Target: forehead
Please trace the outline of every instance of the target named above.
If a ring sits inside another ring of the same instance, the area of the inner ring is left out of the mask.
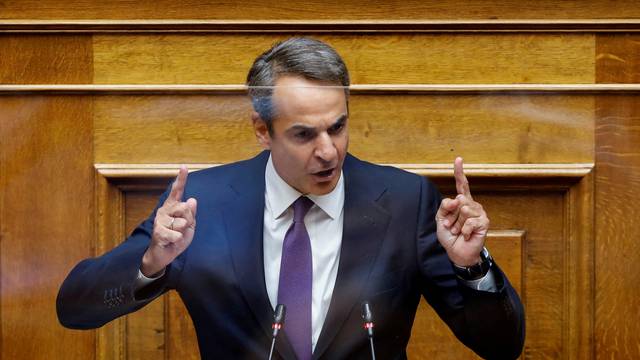
[[[308,123],[313,126],[318,122],[328,122],[332,123],[340,116],[347,113],[347,108],[344,88],[340,86],[335,86],[319,81],[310,80],[295,76],[282,76],[276,80],[274,89],[272,99],[276,112],[276,119],[286,122]]]

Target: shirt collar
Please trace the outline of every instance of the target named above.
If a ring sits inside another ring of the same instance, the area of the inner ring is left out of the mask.
[[[275,169],[270,154],[265,171],[265,186],[266,198],[270,205],[274,219],[281,217],[294,201],[303,195],[284,181],[279,175]],[[323,195],[307,195],[318,207],[334,220],[339,216],[343,209],[344,203],[344,186],[343,171],[341,171],[339,180],[336,186],[330,193]]]

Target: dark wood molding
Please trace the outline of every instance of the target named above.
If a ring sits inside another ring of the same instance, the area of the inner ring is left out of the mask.
[[[321,32],[325,33],[354,32],[376,33],[381,32],[635,32],[640,31],[640,19],[612,19],[558,20],[533,19],[523,20],[409,20],[405,21],[381,20],[346,20],[342,21],[308,20],[297,21],[291,20],[256,21],[244,20],[168,20],[4,20],[0,21],[0,32],[38,33],[57,32],[107,33],[134,32],[244,32]]]

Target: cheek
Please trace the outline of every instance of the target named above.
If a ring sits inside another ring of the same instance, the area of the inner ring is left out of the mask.
[[[311,153],[307,148],[307,147],[294,144],[286,144],[279,149],[280,153],[280,158],[284,160],[283,163],[289,169],[291,174],[299,176],[306,174],[306,169],[309,165],[309,161],[312,157],[307,154]]]
[[[348,147],[349,140],[348,133],[336,140],[336,147],[339,153],[343,156],[346,154]]]

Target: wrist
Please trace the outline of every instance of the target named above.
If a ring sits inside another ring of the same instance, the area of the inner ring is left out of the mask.
[[[150,278],[154,278],[164,271],[165,266],[159,265],[153,261],[153,257],[148,249],[143,256],[140,268],[140,270],[144,276]]]
[[[480,253],[478,261],[467,266],[461,266],[452,261],[452,265],[457,276],[464,280],[476,280],[481,278],[485,276],[489,271],[493,263],[493,260],[487,249],[483,247],[482,252]]]
[[[450,262],[451,260],[452,264],[458,267],[469,267],[473,266],[482,262],[482,258],[479,254],[477,257],[469,261],[470,260],[462,259],[455,259],[455,260],[450,257]]]

